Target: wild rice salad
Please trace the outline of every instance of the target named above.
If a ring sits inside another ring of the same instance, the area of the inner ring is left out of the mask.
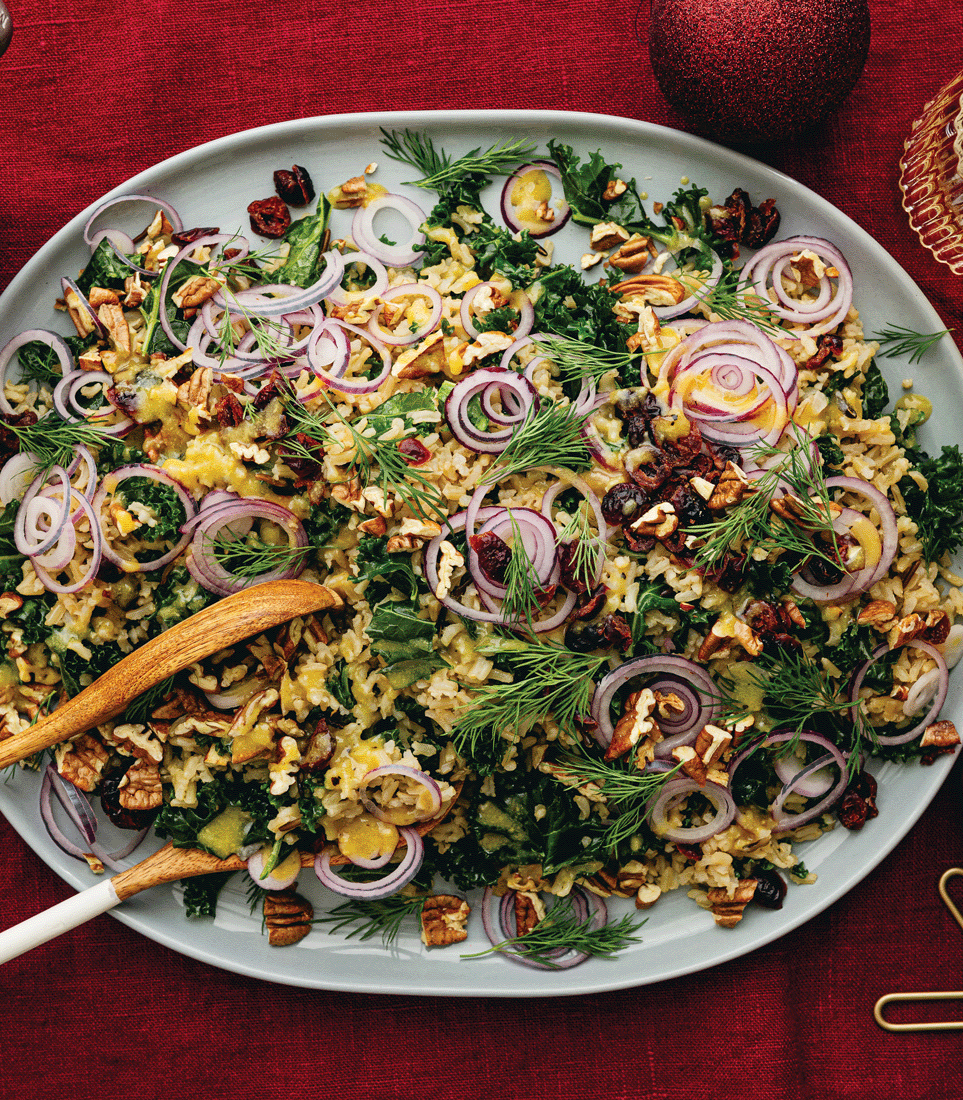
[[[454,159],[421,133],[384,133],[385,153],[413,169],[423,205],[381,187],[375,164],[317,197],[308,167],[278,169],[272,196],[250,203],[251,233],[190,225],[190,213],[151,196],[125,196],[104,204],[87,223],[91,262],[62,288],[76,336],[29,329],[2,350],[3,675],[0,736],[13,736],[139,646],[222,596],[269,579],[299,577],[329,586],[342,605],[227,649],[145,694],[123,714],[26,765],[44,769],[43,815],[58,844],[100,871],[124,858],[97,839],[97,818],[249,863],[252,902],[262,904],[271,944],[297,943],[315,918],[296,881],[311,870],[343,901],[315,923],[388,940],[410,919],[430,947],[464,941],[472,896],[492,943],[517,962],[554,968],[612,952],[637,937],[638,923],[609,920],[604,899],[617,895],[644,909],[681,887],[722,927],[737,924],[750,902],[778,908],[789,883],[812,883],[796,845],[834,827],[859,828],[876,815],[874,759],[928,763],[960,741],[940,712],[960,643],[963,600],[951,560],[961,533],[963,462],[955,446],[927,456],[914,437],[930,406],[908,388],[892,406],[875,355],[893,344],[924,349],[905,329],[864,335],[846,259],[830,240],[780,236],[777,202],[735,189],[727,199],[690,185],[648,211],[635,182],[598,152],[585,159],[556,141],[538,161],[529,143],[508,142]],[[186,882],[188,912],[212,914],[223,875]],[[110,227],[114,208],[141,203],[147,228],[135,240]],[[581,261],[556,263],[553,235],[566,224],[583,234]],[[481,194],[503,176],[499,218],[484,209]]]

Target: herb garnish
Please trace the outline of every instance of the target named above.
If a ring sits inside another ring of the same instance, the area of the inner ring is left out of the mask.
[[[535,466],[547,465],[576,471],[591,467],[592,458],[583,434],[590,413],[579,414],[567,406],[543,403],[537,408],[533,408],[483,478],[483,483],[491,483],[526,471]]]
[[[769,302],[750,290],[751,283],[740,280],[739,272],[730,267],[725,269],[717,283],[711,287],[695,288],[688,286],[704,307],[723,320],[746,320],[771,336],[786,336],[786,331],[781,328]]]
[[[595,686],[594,677],[608,664],[608,655],[580,654],[554,643],[531,643],[519,640],[494,637],[478,644],[478,651],[494,659],[502,659],[515,675],[512,683],[489,682],[477,691],[470,709],[456,724],[451,735],[457,751],[487,772],[493,769],[507,747],[502,741],[502,731],[511,731],[513,741],[522,736],[533,723],[550,714],[562,731],[574,735],[577,717],[588,714]]]
[[[920,333],[906,326],[901,326],[892,323],[872,335],[872,339],[878,340],[880,346],[877,356],[882,357],[894,357],[908,355],[910,364],[919,363],[928,350],[944,336],[948,335],[951,330],[946,329],[930,333]]]
[[[51,412],[34,424],[19,425],[9,421],[3,422],[3,428],[16,436],[21,450],[35,454],[37,471],[45,471],[54,466],[67,466],[73,459],[78,446],[98,448],[112,440],[109,431],[85,420],[65,421]]]
[[[357,938],[364,941],[380,935],[384,947],[390,946],[396,939],[404,922],[410,917],[420,918],[427,895],[399,893],[380,900],[364,900],[354,899],[337,906],[323,916],[317,918],[311,923],[329,925],[328,934],[335,934],[347,928],[352,928],[346,934],[346,938]]]
[[[841,568],[830,498],[819,461],[813,461],[807,436],[796,433],[796,445],[787,452],[765,445],[755,449],[750,456],[758,461],[773,457],[778,460],[769,469],[753,482],[743,498],[725,510],[720,519],[688,528],[689,534],[706,540],[696,551],[696,562],[708,569],[721,564],[729,554],[744,554],[749,558],[759,549],[765,550],[767,557],[782,552],[796,553],[804,558],[818,558],[835,568]],[[797,514],[796,522],[785,521],[772,512],[770,504],[781,485],[788,485]]]
[[[634,367],[638,367],[642,358],[641,354],[624,351],[611,351],[586,341],[572,338],[537,334],[532,337],[532,341],[543,356],[552,363],[561,382],[581,382],[590,378],[597,383],[607,374],[615,371],[620,378]]]
[[[471,176],[508,175],[536,149],[535,143],[529,140],[504,140],[483,151],[478,147],[453,160],[448,154],[436,149],[429,135],[406,130],[400,133],[382,128],[382,143],[392,158],[410,165],[422,174],[422,178],[407,182],[428,190],[443,191]]]
[[[375,480],[386,498],[390,492],[400,498],[416,515],[427,520],[444,519],[447,515],[446,503],[437,487],[422,473],[410,465],[398,447],[399,439],[385,440],[374,434],[364,434],[335,407],[327,393],[322,392],[319,397],[327,407],[323,412],[309,410],[293,396],[282,394],[286,416],[291,426],[290,434],[283,441],[289,453],[310,462],[319,462],[323,456],[323,447],[328,446],[334,451],[353,450],[353,456],[347,464],[348,477],[357,477],[363,488]],[[344,441],[332,430],[337,426],[346,430],[351,441],[349,449],[344,447]],[[299,438],[299,434],[308,438],[308,443]],[[313,447],[310,440],[318,440]]]
[[[483,951],[462,955],[461,958],[477,958],[500,952],[514,953],[553,969],[560,968],[555,954],[560,951],[571,951],[602,958],[613,958],[616,953],[632,943],[641,941],[641,937],[636,934],[645,922],[633,922],[628,914],[616,923],[609,923],[599,928],[593,927],[594,917],[590,916],[580,922],[575,915],[571,895],[556,901],[543,919],[530,932],[507,939]]]

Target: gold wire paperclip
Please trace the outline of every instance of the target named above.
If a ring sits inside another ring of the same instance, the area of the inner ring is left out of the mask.
[[[892,1023],[884,1017],[884,1008],[892,1002],[914,1002],[963,1000],[963,991],[938,992],[910,992],[889,994],[879,998],[874,1007],[874,1018],[881,1027],[889,1031],[935,1031],[963,1029],[963,1019],[956,1021],[918,1022],[912,1023]],[[950,879],[957,876],[963,876],[963,868],[955,867],[947,870],[940,878],[938,887],[941,897],[959,926],[963,929],[963,915],[948,894],[947,884]]]

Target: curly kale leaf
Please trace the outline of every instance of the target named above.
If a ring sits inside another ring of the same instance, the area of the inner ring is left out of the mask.
[[[221,891],[235,872],[220,872],[182,880],[184,902],[186,914],[189,918],[213,918],[216,914],[217,899]]]
[[[911,477],[903,477],[898,486],[906,504],[907,512],[917,524],[924,557],[927,562],[938,562],[947,554],[953,555],[963,544],[963,456],[958,445],[944,445],[939,456],[931,457],[922,451],[914,455],[916,467],[926,479],[928,487],[923,491]]]
[[[863,414],[866,419],[877,419],[883,416],[890,403],[888,388],[885,378],[876,363],[872,361],[866,370],[864,377],[862,388]]]
[[[638,232],[662,243],[668,251],[678,254],[694,250],[705,260],[710,260],[709,250],[719,243],[708,227],[703,211],[703,201],[708,195],[707,190],[695,186],[679,189],[660,211],[662,225],[646,214],[635,180],[622,180],[626,187],[610,199],[606,194],[610,183],[620,179],[618,163],[606,163],[600,153],[592,153],[584,164],[570,146],[550,139],[548,145],[551,156],[560,170],[565,197],[571,207],[573,220],[590,227],[602,221],[614,221],[630,232]]]

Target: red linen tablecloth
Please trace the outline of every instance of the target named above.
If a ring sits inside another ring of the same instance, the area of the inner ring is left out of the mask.
[[[957,766],[935,801],[899,847],[853,891],[799,931],[752,954],[697,975],[630,990],[573,998],[528,1000],[436,999],[320,992],[260,983],[186,959],[104,916],[0,968],[0,1098],[215,1097],[527,1098],[744,1096],[757,1099],[963,1096],[960,1032],[890,1034],[878,1028],[870,1013],[877,997],[890,991],[960,989],[963,939],[935,891],[942,870],[963,862],[962,780]],[[155,0],[75,1],[68,5],[10,0],[16,35],[0,66],[0,288],[56,230],[100,195],[157,161],[236,130],[303,116],[389,109],[526,107],[607,113],[687,129],[658,92],[647,57],[647,11],[612,0],[495,4],[418,0],[398,6]],[[925,101],[963,64],[963,7],[938,0],[873,0],[873,42],[864,75],[838,114],[805,138],[752,148],[752,155],[808,185],[864,227],[904,266],[963,344],[963,281],[935,262],[916,240],[900,208],[896,169],[904,137]],[[12,925],[72,892],[1,822],[0,927]]]

